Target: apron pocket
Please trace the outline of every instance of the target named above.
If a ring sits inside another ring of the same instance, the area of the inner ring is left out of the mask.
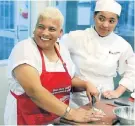
[[[23,114],[22,116],[25,123],[22,124],[33,125],[38,125],[47,124],[51,122],[57,118],[59,117],[53,114],[50,115],[46,114],[37,114],[29,115]]]

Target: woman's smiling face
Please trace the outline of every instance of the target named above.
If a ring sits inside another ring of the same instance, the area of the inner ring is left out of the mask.
[[[98,12],[95,16],[94,14],[95,25],[95,28],[98,34],[103,37],[106,36],[112,32],[115,28],[118,22],[118,18],[117,14],[115,14],[111,12],[103,11]]]
[[[61,37],[61,36],[63,32],[61,28],[59,20],[54,19],[50,18],[40,18],[36,26],[36,28],[34,32],[34,40],[35,40],[37,45],[42,49],[45,50],[43,49],[47,50],[55,47],[54,46],[54,45],[58,38]]]

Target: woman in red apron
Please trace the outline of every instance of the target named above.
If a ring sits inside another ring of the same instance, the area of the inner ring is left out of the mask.
[[[94,117],[91,112],[92,111],[88,111],[81,109],[71,109],[68,107],[70,95],[71,82],[73,86],[82,86],[86,87],[85,82],[75,78],[72,83],[66,64],[61,56],[59,52],[60,46],[56,43],[57,39],[62,35],[62,28],[61,30],[62,22],[62,16],[58,9],[49,7],[51,8],[46,8],[44,12],[40,15],[34,32],[34,38],[30,41],[36,43],[35,47],[33,52],[28,52],[27,47],[23,48],[24,54],[20,51],[19,55],[21,60],[21,54],[26,58],[28,53],[32,53],[32,57],[36,62],[31,65],[26,61],[24,63],[20,64],[13,69],[13,74],[16,79],[25,92],[20,95],[16,95],[15,91],[10,91],[13,96],[16,100],[17,117],[16,122],[17,125],[37,125],[48,124],[60,116],[63,116],[68,119],[80,122],[88,122],[92,120],[95,121],[100,119],[104,115],[101,113],[95,113]],[[51,72],[47,71],[46,65],[46,61],[44,55],[51,61],[54,62],[60,61],[64,71],[59,71]],[[34,68],[34,64],[38,64],[41,60],[42,71],[40,76],[38,70]],[[20,46],[16,45],[12,52],[10,57],[14,58],[12,61],[16,59],[16,57],[13,57],[16,52],[15,50]],[[38,53],[40,54],[40,58],[37,59],[33,56]],[[30,45],[28,41],[22,41],[22,43]],[[35,48],[39,51],[35,52]]]
[[[37,106],[30,98],[26,93],[19,95],[19,96],[12,92],[11,92],[13,96],[17,99],[17,124],[20,125],[37,125],[46,124],[57,118],[59,116],[57,116],[42,109]],[[65,70],[65,72],[48,72],[46,71],[44,59],[42,51],[39,47],[39,50],[41,55],[42,61],[42,73],[40,76],[40,80],[43,87],[45,88],[55,96],[59,99],[61,99],[65,97],[66,98],[62,101],[68,105],[69,103],[69,95],[71,87],[71,78],[68,73],[66,66],[63,61],[58,51],[55,46],[57,54],[60,59],[63,63],[63,66]]]

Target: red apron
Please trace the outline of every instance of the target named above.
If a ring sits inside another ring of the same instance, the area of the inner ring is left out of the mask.
[[[42,72],[40,78],[42,85],[45,88],[49,91],[59,99],[63,102],[67,104],[69,104],[69,99],[71,87],[71,79],[70,75],[69,75],[67,70],[66,65],[63,61],[61,56],[60,55],[58,51],[55,46],[55,50],[58,56],[63,64],[64,68],[66,72],[48,72],[46,71],[44,59],[42,51],[40,48],[38,48],[42,59]],[[11,93],[17,100],[17,125],[36,125],[47,124],[53,121],[54,119],[58,118],[58,116],[54,114],[48,112],[40,108],[31,100],[29,96],[25,93],[21,95],[17,95],[11,91]]]

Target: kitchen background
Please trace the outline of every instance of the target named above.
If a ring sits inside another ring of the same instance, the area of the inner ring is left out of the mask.
[[[0,100],[0,125],[4,124],[3,123],[3,116],[5,103],[8,90],[7,70],[7,66],[8,58],[12,49],[16,43],[32,35],[38,13],[43,10],[46,6],[55,6],[59,8],[62,12],[65,18],[64,31],[66,33],[72,30],[80,29],[84,29],[93,25],[93,13],[95,5],[95,1],[93,0],[88,0],[64,1],[60,0],[56,1],[52,0],[44,0],[40,1],[40,0],[35,1],[25,0],[22,1],[18,0],[0,0],[0,95],[1,93]],[[134,0],[130,0],[126,1],[122,0],[117,0],[122,6],[123,7],[121,15],[118,26],[116,27],[115,32],[122,36],[124,38],[130,43],[134,50],[135,49],[134,34],[134,2],[135,4]],[[116,84],[118,78],[115,78]]]

